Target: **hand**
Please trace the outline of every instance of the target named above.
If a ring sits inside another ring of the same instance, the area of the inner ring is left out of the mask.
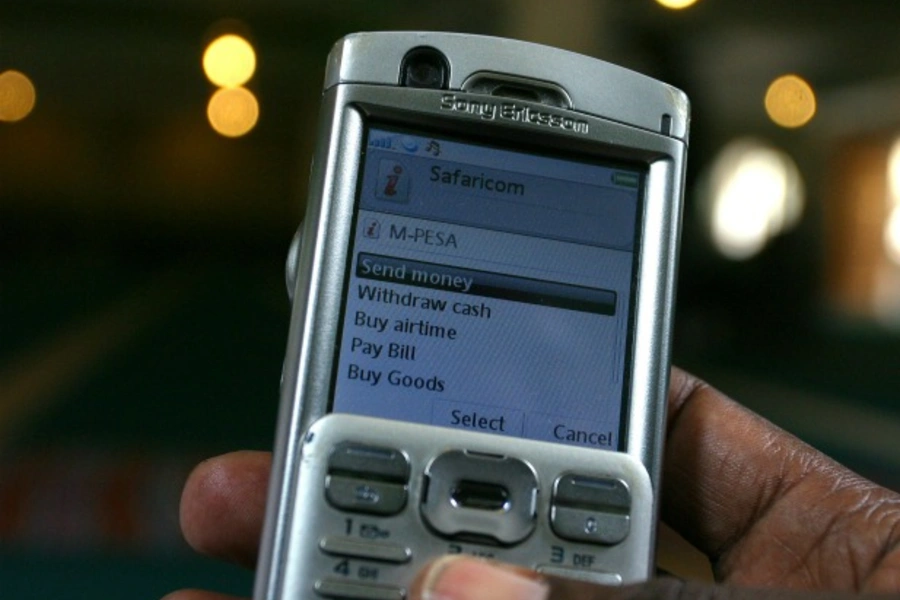
[[[541,576],[524,569],[460,557],[439,559],[426,568],[413,586],[412,598],[435,600],[578,600],[663,598],[760,598],[799,599],[807,591],[831,592],[828,597],[860,593],[900,593],[900,496],[861,478],[683,371],[672,369],[668,432],[663,479],[662,518],[709,557],[720,586],[660,579],[642,585],[611,588]],[[185,538],[200,552],[253,566],[262,520],[270,462],[267,453],[229,454],[203,463],[190,476],[182,498],[181,517]],[[206,592],[184,591],[172,595],[166,600],[219,600],[227,597]]]

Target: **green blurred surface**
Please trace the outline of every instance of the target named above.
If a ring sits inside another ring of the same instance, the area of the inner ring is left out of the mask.
[[[145,600],[161,598],[173,590],[190,587],[249,596],[252,589],[252,576],[250,572],[212,560],[191,556],[185,553],[172,556],[145,556],[116,553],[82,553],[56,556],[30,551],[16,552],[0,551],[0,592],[4,598],[78,600]]]
[[[167,281],[175,294],[156,315],[91,368],[90,375],[72,386],[62,397],[55,399],[51,410],[37,418],[27,430],[15,436],[18,449],[85,440],[107,447],[195,446],[216,451],[238,448],[268,448],[271,443],[288,307],[278,275],[280,265],[234,264],[180,265],[176,282]],[[156,272],[146,273],[144,281],[128,282],[136,275],[107,272],[93,310],[103,307],[107,289],[141,289],[154,284]],[[33,303],[25,313],[27,321],[38,321],[45,308]],[[95,269],[91,280],[102,279]]]
[[[248,595],[252,577],[242,569],[195,556],[178,536],[178,491],[191,465],[205,457],[237,449],[271,449],[289,307],[284,289],[281,254],[226,252],[219,254],[93,260],[88,255],[59,262],[47,260],[7,264],[3,280],[3,340],[0,366],[9,381],[32,374],[42,385],[16,389],[0,403],[3,437],[0,441],[0,510],[6,510],[7,529],[0,528],[0,596],[22,598],[154,598],[185,585]],[[111,505],[132,520],[147,519],[145,523],[124,523],[125,533],[112,533],[101,512]]]

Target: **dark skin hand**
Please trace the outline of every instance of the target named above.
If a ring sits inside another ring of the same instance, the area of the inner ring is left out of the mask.
[[[663,480],[662,519],[709,557],[718,583],[714,585],[663,578],[644,584],[612,588],[542,576],[521,568],[462,557],[440,559],[425,568],[412,586],[411,600],[622,600],[665,599],[793,600],[889,594],[900,598],[900,495],[860,477],[686,373],[673,368],[670,387],[668,432]],[[256,560],[270,466],[269,453],[239,452],[208,460],[197,467],[186,484],[181,503],[181,522],[185,537],[197,551],[253,568]],[[167,596],[167,600],[223,600],[232,597],[205,591],[183,590]]]

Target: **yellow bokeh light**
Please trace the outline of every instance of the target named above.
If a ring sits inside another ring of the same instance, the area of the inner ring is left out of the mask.
[[[0,74],[0,121],[15,122],[24,119],[34,108],[36,101],[36,92],[33,84],[25,74],[15,70],[8,70]]]
[[[216,91],[210,99],[207,109],[207,115],[210,123],[215,131],[227,137],[239,137],[249,132],[256,125],[259,115],[259,107],[256,97],[248,89],[241,87],[235,88],[223,88]]]
[[[765,108],[771,120],[781,127],[790,128],[797,128],[807,124],[816,113],[816,98],[813,89],[807,82],[797,75],[789,74],[777,78],[770,85],[765,96]]]
[[[677,10],[687,8],[695,4],[699,0],[655,0],[658,4],[666,8]]]
[[[219,37],[208,45],[203,56],[203,69],[208,79],[217,86],[231,88],[243,85],[253,76],[256,66],[256,54],[251,44],[243,38],[234,34],[227,34]]]

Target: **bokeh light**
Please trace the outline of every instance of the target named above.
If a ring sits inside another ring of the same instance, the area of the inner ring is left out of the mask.
[[[253,47],[246,39],[234,34],[226,34],[217,38],[207,46],[203,56],[203,69],[208,79],[214,84],[220,87],[237,87],[243,85],[253,76],[256,66],[256,54]]]
[[[36,93],[34,85],[25,74],[15,70],[7,70],[0,74],[0,121],[11,122],[20,121],[30,114],[36,104]]]
[[[890,150],[888,157],[888,181],[892,204],[896,205],[900,205],[900,136],[894,142]]]
[[[655,0],[658,4],[666,8],[677,10],[687,8],[695,4],[699,0]]]
[[[790,128],[797,128],[806,125],[815,115],[817,106],[816,97],[812,87],[803,79],[797,75],[789,74],[776,78],[767,89],[764,102],[767,113],[772,121],[781,127]]]
[[[900,265],[900,204],[893,207],[886,223],[884,233],[884,240],[885,250],[888,256],[895,264]]]
[[[248,89],[241,87],[235,88],[222,88],[216,91],[211,97],[207,107],[207,115],[210,123],[215,131],[226,137],[239,137],[245,135],[256,125],[259,115],[259,107],[256,97]]]
[[[889,212],[884,229],[884,245],[886,254],[893,263],[900,266],[900,136],[893,143],[888,156],[888,169],[887,173],[889,188],[888,208]]]
[[[761,251],[772,237],[790,228],[798,222],[803,210],[803,184],[798,170],[792,159],[784,153],[764,143],[753,140],[738,140],[725,147],[716,159],[709,177],[706,200],[706,209],[711,238],[716,248],[726,257],[737,260],[747,259]]]

